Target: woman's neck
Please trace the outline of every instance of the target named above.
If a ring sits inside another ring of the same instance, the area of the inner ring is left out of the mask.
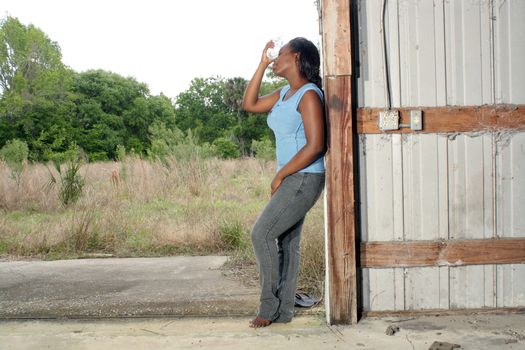
[[[295,77],[297,78],[288,79],[288,82],[292,91],[296,91],[297,90],[301,87],[309,82],[308,80],[302,77]]]

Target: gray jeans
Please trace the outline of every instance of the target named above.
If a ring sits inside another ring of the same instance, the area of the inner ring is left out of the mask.
[[[295,173],[285,178],[255,223],[251,235],[260,275],[261,293],[258,316],[274,322],[289,322],[293,318],[295,295],[300,263],[300,237],[305,215],[318,199],[324,187],[325,177],[323,173]]]

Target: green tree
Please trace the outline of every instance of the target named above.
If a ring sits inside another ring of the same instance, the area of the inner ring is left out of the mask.
[[[176,147],[184,141],[184,134],[177,128],[173,129],[167,128],[164,122],[156,121],[148,128],[151,140],[151,145],[147,153],[150,158],[157,158],[164,161],[168,156],[173,155],[176,151]]]
[[[164,95],[150,97],[147,85],[138,82],[133,78],[125,78],[117,74],[101,70],[91,70],[77,75],[73,88],[74,92],[77,97],[77,114],[74,124],[78,144],[88,153],[91,160],[117,158],[116,146],[120,145],[131,151],[144,155],[151,144],[151,135],[148,128],[157,121],[161,122],[168,128],[175,128],[175,109],[170,100]]]
[[[212,143],[215,148],[217,155],[221,158],[227,159],[232,158],[238,158],[240,155],[240,151],[237,145],[232,141],[226,138],[222,137],[217,139]]]
[[[77,115],[74,121],[76,133],[75,137],[78,143],[88,154],[91,160],[115,158],[116,145],[123,145],[128,149],[135,148],[139,153],[145,149],[140,141],[135,142],[131,148],[129,140],[133,137],[133,132],[126,132],[126,121],[131,121],[133,114],[131,108],[138,109],[142,106],[140,102],[134,104],[136,99],[144,99],[148,91],[145,85],[137,83],[134,79],[121,77],[120,75],[100,70],[90,70],[77,75],[73,86],[73,90],[77,96]],[[128,126],[133,129],[136,125],[133,120]]]
[[[265,138],[259,141],[255,140],[252,140],[251,149],[253,152],[256,158],[267,160],[275,160],[275,147],[270,139]]]
[[[211,143],[217,138],[229,136],[230,130],[235,124],[235,116],[229,109],[224,100],[224,83],[222,78],[211,77],[206,79],[200,78],[196,78],[192,80],[189,89],[179,94],[176,100],[176,117],[177,125],[180,130],[186,131],[189,129],[193,130],[200,142],[206,142]]]
[[[32,25],[24,26],[17,18],[7,17],[0,22],[0,89],[2,93],[0,100],[0,145],[4,144],[7,140],[15,137],[28,143],[32,158],[42,158],[43,154],[52,150],[51,144],[57,150],[65,150],[72,141],[71,122],[71,117],[75,107],[69,92],[73,73],[62,64],[60,48],[57,43],[50,40],[44,32]]]
[[[178,96],[175,104],[164,95],[151,96],[147,85],[132,78],[101,70],[92,70],[78,74],[63,65],[59,46],[33,25],[24,26],[17,18],[7,17],[0,22],[0,148],[10,139],[18,139],[28,144],[30,159],[46,161],[64,157],[73,146],[77,145],[85,151],[91,161],[117,158],[117,146],[136,154],[174,152],[183,155],[194,145],[199,147],[198,154],[212,154],[219,147],[229,154],[247,155],[253,152],[251,148],[253,140],[273,140],[273,136],[266,124],[266,116],[247,113],[242,110],[242,100],[247,81],[238,77],[225,80],[219,77],[195,78],[188,89]],[[261,86],[261,93],[266,94],[281,86],[286,82],[269,74]],[[163,125],[164,130],[177,134],[182,130],[185,135],[174,147],[166,138],[155,134],[160,128],[153,125]]]
[[[237,124],[232,130],[233,135],[238,142],[242,155],[249,155],[253,149],[252,147],[253,141],[262,140],[268,140],[272,143],[274,138],[272,132],[267,126],[266,118],[268,114],[260,114],[246,113],[242,108],[242,103],[244,92],[248,82],[242,78],[233,78],[227,80],[225,86],[225,99],[233,113],[237,114]],[[270,72],[262,83],[260,94],[265,95],[270,93],[278,89],[286,84],[286,80],[277,77]]]
[[[266,123],[266,115],[247,113],[242,109],[242,101],[247,82],[244,78],[239,77],[227,79],[212,77],[207,79],[197,78],[191,82],[189,89],[180,94],[176,100],[176,122],[179,129],[184,131],[193,130],[200,142],[207,142],[213,144],[215,140],[222,139],[235,140],[241,155],[250,155],[252,140],[268,139],[273,140],[273,136]],[[268,76],[268,81],[264,81],[261,86],[261,94],[267,94],[284,85],[286,81]]]
[[[11,92],[17,90],[25,90],[25,92],[30,94],[40,90],[38,85],[42,82],[43,75],[49,78],[58,70],[65,68],[61,61],[61,54],[60,49],[57,43],[50,40],[45,33],[33,25],[25,26],[16,18],[8,16],[0,22],[0,87],[3,92]]]
[[[237,122],[235,126],[232,130],[233,135],[237,140],[241,154],[246,156],[249,152],[249,140],[250,136],[248,131],[245,126],[245,123],[248,115],[242,108],[243,96],[248,82],[243,78],[238,77],[225,80],[223,98],[231,113],[235,114]]]

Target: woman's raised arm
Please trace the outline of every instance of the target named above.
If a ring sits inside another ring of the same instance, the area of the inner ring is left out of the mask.
[[[266,44],[262,54],[261,60],[252,78],[248,84],[244,95],[242,107],[246,112],[263,113],[270,111],[279,98],[280,89],[277,90],[265,96],[259,96],[261,84],[265,71],[269,64],[273,61],[267,55],[267,50],[275,45],[271,41]]]

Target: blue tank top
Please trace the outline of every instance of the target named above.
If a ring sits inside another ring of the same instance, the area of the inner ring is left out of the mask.
[[[299,104],[304,93],[310,90],[315,90],[323,102],[323,93],[314,83],[306,83],[291,96],[287,100],[283,101],[284,96],[290,89],[289,85],[282,88],[278,102],[273,107],[267,118],[268,126],[273,130],[276,140],[276,155],[278,166],[277,172],[292,159],[306,144],[306,138],[303,121],[300,113],[298,109]],[[321,156],[309,165],[298,172],[321,173],[325,173],[324,158],[325,157]]]

